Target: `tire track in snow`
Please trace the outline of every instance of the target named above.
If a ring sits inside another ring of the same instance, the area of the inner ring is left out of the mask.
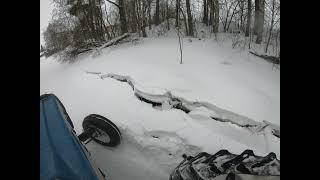
[[[99,166],[107,175],[108,179],[131,179],[148,180],[152,179],[157,180],[163,180],[167,179],[172,171],[179,163],[183,159],[182,156],[185,153],[189,155],[195,155],[201,152],[200,148],[195,146],[189,145],[186,140],[174,133],[163,131],[146,131],[142,134],[138,134],[128,128],[120,128],[123,138],[123,142],[116,148],[105,147],[94,143],[90,143],[87,145],[95,160]]]

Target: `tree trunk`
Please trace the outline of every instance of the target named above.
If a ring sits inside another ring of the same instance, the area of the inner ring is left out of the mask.
[[[203,0],[204,5],[203,3],[204,8],[203,11],[204,15],[203,13],[203,18],[202,22],[207,25],[208,25],[208,9],[207,0]]]
[[[146,30],[145,32],[146,24],[146,14],[145,16],[147,5],[145,3],[147,2],[143,1],[142,6],[142,33],[143,37],[147,37]]]
[[[111,37],[115,37],[115,34],[114,29],[109,20],[107,11],[106,4],[105,5],[105,10],[107,23],[110,25],[108,26],[112,28],[110,28],[112,35]],[[108,30],[107,29],[107,31],[108,31]]]
[[[146,37],[147,35],[146,36],[145,25],[146,21],[145,20],[145,4],[143,1],[142,4],[139,0],[135,0],[132,2],[136,2],[135,3],[134,7],[136,8],[135,11],[136,12],[135,15],[137,20],[136,21],[137,25],[138,23],[139,35],[143,34],[142,35],[142,37]]]
[[[93,10],[94,10],[92,0],[87,1],[89,2],[88,13],[89,17],[88,15],[89,21],[89,25],[91,29],[93,34],[92,33],[93,37],[93,38],[96,42],[98,39],[98,37],[97,32],[94,25],[94,21]]]
[[[240,29],[243,30],[244,30],[244,25],[242,24],[244,24],[243,20],[244,8],[244,0],[240,0]]]
[[[268,48],[272,34],[272,32],[274,24],[274,12],[275,4],[275,0],[273,0],[272,3],[272,11],[271,20],[271,24],[269,32],[269,35],[265,50],[265,54],[266,52],[267,54]]]
[[[167,30],[170,30],[170,27],[169,16],[170,18],[169,13],[170,13],[169,10],[169,2],[168,1],[170,0],[166,0],[166,14],[167,26]]]
[[[214,25],[213,32],[216,33],[218,33],[219,25],[219,0],[213,0],[214,2],[214,12],[213,10],[214,14],[214,21],[213,19],[214,23],[213,23]]]
[[[137,1],[135,0],[134,0],[130,2],[131,4],[131,9],[129,14],[131,14],[131,19],[130,17],[131,21],[130,26],[131,32],[137,32],[139,28],[137,28],[137,24],[139,20],[138,21],[137,14],[137,10],[136,5]]]
[[[183,18],[184,23],[186,32],[187,36],[189,31],[188,30],[187,20],[185,14],[182,9],[181,6],[179,9],[183,17]]]
[[[110,39],[111,39],[111,36],[107,29],[107,28],[102,18],[103,23],[102,23],[104,31],[102,32],[105,32],[107,34],[107,38]]]
[[[159,25],[160,23],[159,7],[159,0],[156,0],[156,4],[155,19],[155,25]]]
[[[100,2],[97,8],[97,12],[98,16],[96,17],[98,17],[99,27],[100,29],[99,30],[101,35],[102,41],[105,41],[105,34],[107,34],[108,39],[109,37],[108,33],[106,33],[106,31],[104,30],[106,30],[104,22],[102,15],[101,3],[100,5]]]
[[[180,13],[178,12],[180,12],[179,8],[180,10],[180,0],[176,0],[176,8],[175,6],[176,10],[175,8],[176,12],[176,21],[175,26],[177,27],[181,25],[179,25],[179,21],[180,15],[179,17]]]
[[[264,19],[264,12],[265,0],[260,0],[259,5],[258,15],[257,28],[257,33],[256,44],[261,44],[262,40],[263,31]]]
[[[135,0],[131,1],[133,4],[133,14],[134,20],[133,24],[137,25],[137,31],[139,34],[139,36],[143,36],[141,34],[142,30],[141,26],[142,28],[141,22],[142,24],[141,18],[140,11],[141,13],[140,6],[140,1],[138,0]]]
[[[165,21],[166,19],[166,7],[165,3],[161,3],[163,4],[160,4],[160,16],[161,14],[160,19],[160,23]]]
[[[119,5],[118,9],[119,7],[120,22],[121,30],[121,34],[127,33],[128,31],[126,19],[125,4],[124,0],[119,0]]]
[[[208,8],[207,6],[208,14],[208,24],[210,27],[213,23],[213,2],[212,1],[214,0],[207,0],[207,4]]]
[[[180,9],[180,0],[176,0],[176,24],[178,37],[180,50],[180,64],[184,63],[183,62],[182,55],[182,48],[180,34],[180,27],[179,23],[180,17],[179,18],[180,13],[179,15]]]
[[[148,18],[149,30],[151,30],[152,19],[151,18],[151,4],[152,0],[148,0]]]
[[[248,7],[247,21],[245,35],[245,37],[249,37],[251,22],[252,7],[250,6],[252,6],[251,1],[252,0],[248,0],[248,2],[247,9]]]
[[[226,32],[226,29],[229,16],[230,8],[228,8],[227,11],[225,21],[223,25],[224,32]]]
[[[94,38],[94,32],[92,31],[92,27],[90,21],[88,13],[83,7],[82,9],[82,13],[83,11],[84,17],[82,22],[82,26],[85,27],[86,27],[86,34],[88,35],[88,39],[85,39],[87,40],[89,39],[92,43],[92,41]]]
[[[100,3],[99,5],[99,11],[100,15],[99,13],[99,18],[101,22],[101,30],[103,34],[103,37],[105,37],[104,34],[107,34],[107,38],[110,39],[111,39],[110,34],[107,30],[104,19],[103,20],[103,16],[102,7]]]
[[[108,17],[107,8],[106,3],[104,3],[104,7],[106,18],[106,20],[110,27],[111,27],[111,24]],[[104,28],[106,28],[106,32],[108,32],[109,32],[110,35],[110,40],[112,37],[116,37],[115,36],[113,29],[114,28],[110,28],[110,32],[111,31],[110,33],[108,28],[107,30],[107,27]]]
[[[188,36],[194,36],[193,26],[193,22],[191,13],[190,4],[190,0],[186,0],[187,13],[188,21]]]
[[[259,4],[260,0],[255,0],[255,11],[254,20],[254,24],[253,31],[254,35],[257,35],[257,25],[259,13]]]

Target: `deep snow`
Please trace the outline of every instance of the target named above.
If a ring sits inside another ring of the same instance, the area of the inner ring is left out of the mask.
[[[280,139],[268,133],[268,126],[263,132],[254,133],[230,123],[224,123],[213,120],[203,115],[205,110],[201,109],[188,114],[176,109],[171,109],[166,111],[155,109],[149,104],[139,101],[134,95],[129,85],[112,79],[101,79],[94,75],[86,73],[87,71],[125,75],[132,77],[138,86],[146,92],[154,94],[161,94],[168,91],[187,100],[208,102],[218,107],[252,119],[258,122],[265,120],[280,126],[280,71],[273,68],[271,64],[238,49],[232,49],[229,42],[217,43],[213,39],[198,40],[185,38],[183,42],[183,64],[179,64],[178,38],[146,38],[135,44],[125,44],[101,50],[101,55],[82,55],[74,64],[60,64],[53,58],[41,58],[40,63],[40,94],[47,93],[54,93],[61,99],[74,123],[76,132],[80,133],[82,129],[81,124],[84,117],[92,113],[100,114],[109,118],[119,126],[124,135],[123,143],[117,149],[109,149],[92,143],[88,145],[99,166],[115,179],[125,179],[129,177],[133,179],[167,179],[171,170],[182,160],[181,155],[185,153],[192,155],[203,150],[212,153],[224,148],[233,153],[240,153],[246,149],[252,149],[258,155],[265,155],[272,151],[280,158]]]

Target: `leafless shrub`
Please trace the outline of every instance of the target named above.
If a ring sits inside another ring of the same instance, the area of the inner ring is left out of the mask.
[[[241,45],[241,44],[245,43],[245,42],[242,37],[240,33],[233,33],[231,34],[232,44],[232,48],[240,47]]]

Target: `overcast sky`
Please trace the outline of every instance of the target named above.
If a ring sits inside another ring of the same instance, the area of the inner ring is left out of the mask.
[[[42,40],[41,34],[44,29],[45,29],[48,24],[48,23],[51,18],[51,12],[53,7],[52,2],[51,0],[40,0],[40,44]]]

